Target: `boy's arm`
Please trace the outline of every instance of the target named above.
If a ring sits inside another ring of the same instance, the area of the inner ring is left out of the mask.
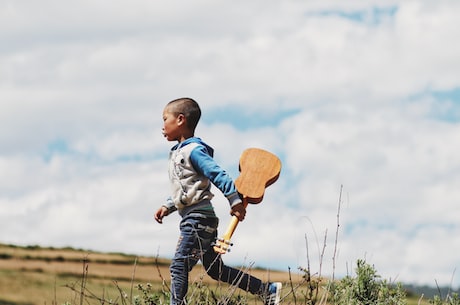
[[[221,168],[209,154],[204,146],[198,145],[191,153],[190,158],[195,170],[209,179],[223,194],[228,200],[230,205],[233,209],[236,205],[243,203],[238,193],[235,185],[233,179],[229,176],[227,172]]]

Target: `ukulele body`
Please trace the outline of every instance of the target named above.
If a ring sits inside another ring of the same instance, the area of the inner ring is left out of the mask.
[[[278,157],[268,151],[257,148],[250,148],[243,151],[243,152],[240,158],[239,167],[240,175],[235,181],[235,185],[239,193],[241,194],[244,206],[246,207],[249,203],[254,204],[258,204],[262,201],[266,187],[272,184],[278,179],[281,169],[281,162]],[[239,222],[237,216],[233,216],[223,236],[217,240],[213,248],[216,253],[223,254],[229,251],[230,246],[232,245],[231,238]]]

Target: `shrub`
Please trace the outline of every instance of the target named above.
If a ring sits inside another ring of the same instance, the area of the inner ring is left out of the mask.
[[[431,301],[430,299],[430,304],[439,305],[460,305],[460,298],[458,294],[456,293],[451,294],[453,295],[448,295],[445,300],[442,300],[440,296],[434,296],[434,297]]]
[[[331,284],[331,300],[333,304],[348,305],[361,305],[365,304],[380,305],[402,305],[406,304],[406,296],[401,284],[392,285],[385,280],[381,280],[374,267],[368,264],[363,260],[357,260],[356,277],[347,276],[335,283]]]

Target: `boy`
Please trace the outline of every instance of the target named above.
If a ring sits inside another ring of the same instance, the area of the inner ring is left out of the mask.
[[[169,177],[172,188],[172,195],[157,211],[154,216],[156,221],[161,224],[164,217],[175,211],[179,213],[182,218],[180,225],[180,235],[175,254],[170,267],[171,279],[171,305],[184,305],[188,286],[188,274],[193,267],[200,259],[208,274],[214,279],[236,285],[240,288],[262,297],[266,305],[278,305],[280,298],[281,283],[264,283],[259,279],[241,271],[224,264],[220,255],[215,253],[212,246],[217,237],[218,219],[215,214],[211,201],[213,195],[210,190],[212,182],[221,191],[228,200],[231,208],[230,213],[243,222],[246,211],[232,179],[213,159],[213,149],[198,138],[194,136],[195,129],[201,116],[201,111],[197,102],[189,98],[179,98],[168,103],[163,112],[163,135],[169,141],[178,141],[176,145],[172,147],[169,157]]]

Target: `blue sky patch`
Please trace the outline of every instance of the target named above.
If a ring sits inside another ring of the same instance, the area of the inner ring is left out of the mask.
[[[51,160],[53,156],[58,155],[63,155],[71,153],[71,151],[66,141],[63,139],[58,138],[48,143],[47,148],[44,154],[43,155],[44,160],[47,162]]]
[[[460,105],[460,87],[458,87],[450,90],[438,91],[434,91],[431,93],[435,98],[443,100],[450,100],[454,102],[455,104]]]
[[[387,17],[393,18],[396,14],[398,10],[398,6],[392,6],[388,7],[375,7],[369,10],[356,10],[352,11],[338,10],[325,10],[313,13],[308,13],[307,16],[315,16],[326,17],[335,16],[349,20],[355,22],[376,25],[380,24],[383,20],[389,18]]]
[[[441,91],[433,91],[428,93],[436,99],[436,103],[433,107],[432,112],[432,116],[437,119],[452,123],[456,123],[460,122],[460,87],[449,90]]]
[[[247,130],[260,128],[277,126],[283,120],[298,113],[298,109],[279,110],[275,112],[271,111],[261,111],[258,108],[257,112],[249,111],[246,109],[234,106],[230,107],[222,107],[216,108],[208,112],[203,116],[203,120],[206,124],[225,123],[230,124],[240,130],[246,131]]]
[[[82,152],[76,151],[71,149],[67,141],[63,139],[59,138],[52,141],[48,144],[46,150],[43,154],[43,159],[48,163],[53,157],[58,156],[72,155],[72,157],[77,158],[81,158],[90,161],[90,160],[98,163],[99,164],[126,163],[147,162],[158,159],[163,159],[168,156],[163,152],[158,152],[143,154],[139,153],[135,153],[129,154],[130,153],[121,154],[117,156],[106,156],[98,154],[94,151]]]

